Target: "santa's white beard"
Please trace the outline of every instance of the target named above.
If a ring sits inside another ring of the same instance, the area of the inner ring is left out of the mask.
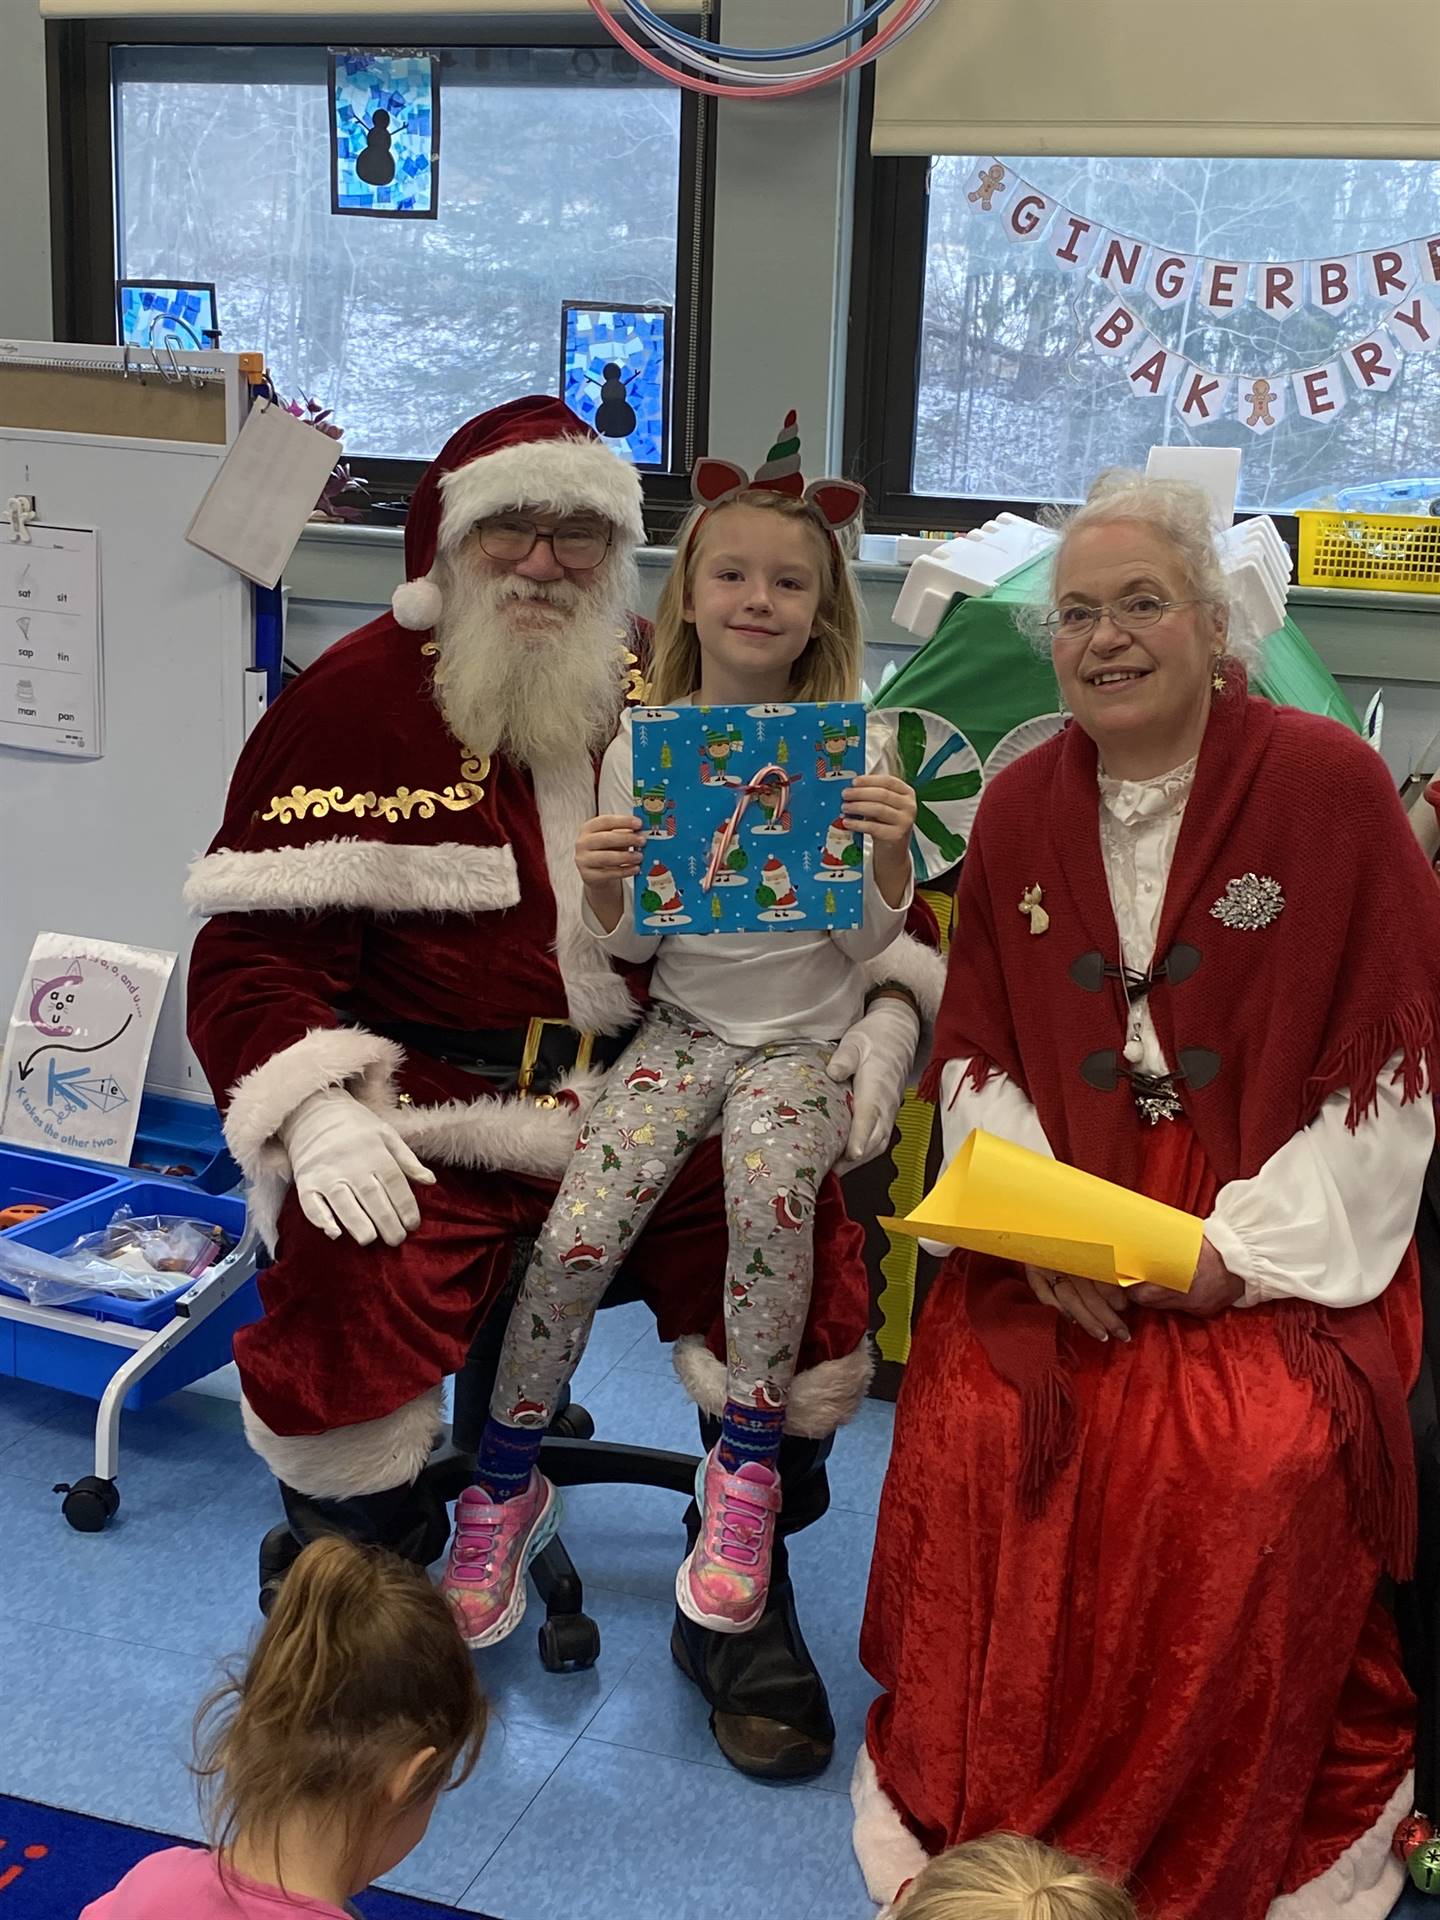
[[[568,580],[538,583],[513,575],[489,577],[465,567],[437,566],[446,610],[434,633],[438,654],[434,678],[436,698],[448,725],[463,745],[479,756],[502,752],[527,765],[555,764],[600,751],[614,736],[623,695],[626,609],[631,599],[633,567],[612,557],[594,584],[583,588]]]

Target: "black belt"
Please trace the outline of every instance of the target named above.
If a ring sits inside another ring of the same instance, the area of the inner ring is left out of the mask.
[[[567,1074],[592,1067],[607,1068],[619,1057],[631,1035],[585,1034],[564,1021],[536,1017],[521,1027],[493,1030],[456,1030],[405,1022],[379,1023],[371,1021],[359,1023],[408,1049],[489,1080],[499,1091],[527,1094],[551,1094]]]

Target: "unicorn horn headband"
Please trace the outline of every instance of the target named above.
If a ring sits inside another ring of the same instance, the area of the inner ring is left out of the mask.
[[[854,482],[832,477],[806,483],[800,467],[800,438],[795,410],[788,411],[779,436],[753,477],[734,463],[703,455],[692,469],[691,484],[693,498],[708,510],[719,506],[748,490],[774,491],[803,501],[815,509],[832,534],[852,522],[864,506],[865,490]]]

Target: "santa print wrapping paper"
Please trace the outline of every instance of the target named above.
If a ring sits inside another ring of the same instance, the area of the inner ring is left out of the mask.
[[[864,839],[843,827],[841,800],[846,784],[865,769],[866,712],[857,702],[635,709],[632,728],[635,809],[645,828],[645,845],[634,894],[636,927],[642,932],[696,934],[851,928],[862,924]],[[737,822],[708,890],[704,878],[732,820]]]

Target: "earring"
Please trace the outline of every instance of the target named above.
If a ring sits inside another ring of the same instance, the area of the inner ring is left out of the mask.
[[[1211,681],[1213,692],[1218,695],[1227,692],[1227,682],[1222,664],[1224,655],[1215,655]]]

